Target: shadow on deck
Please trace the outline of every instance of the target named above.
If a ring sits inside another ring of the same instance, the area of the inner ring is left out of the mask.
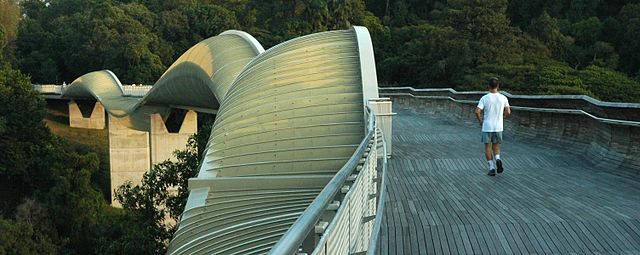
[[[633,178],[616,176],[600,166],[595,167],[576,154],[557,146],[552,147],[531,141],[520,140],[505,133],[505,142],[502,147],[502,156],[505,168],[504,173],[494,177],[486,176],[487,168],[480,139],[479,127],[436,118],[432,115],[417,114],[402,110],[394,119],[394,152],[387,175],[387,201],[379,244],[379,254],[640,254],[640,182]]]

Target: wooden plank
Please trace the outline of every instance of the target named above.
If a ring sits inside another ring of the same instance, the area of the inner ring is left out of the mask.
[[[491,254],[491,252],[496,253],[495,248],[491,249],[491,245],[487,242],[487,238],[485,238],[481,230],[480,229],[479,224],[475,225],[470,226],[471,230],[473,230],[469,233],[473,233],[476,238],[477,239],[480,246],[481,252],[483,254]]]
[[[423,233],[425,238],[426,246],[426,250],[425,250],[427,254],[436,254],[434,239],[431,233],[431,226],[425,226],[425,228],[423,228]]]
[[[605,222],[604,226],[609,228],[610,231],[614,233],[623,244],[627,247],[629,251],[640,250],[640,243],[631,241],[633,240],[631,236],[620,226],[618,221],[614,221],[606,223]]]
[[[524,243],[521,238],[517,232],[513,223],[505,223],[501,228],[505,234],[509,242],[513,248],[515,254],[522,254],[533,253],[533,251],[529,252],[524,244]]]
[[[451,224],[448,224],[443,226],[445,231],[447,243],[451,254],[460,254],[464,252],[463,248],[462,251],[459,250],[460,246],[458,242],[459,235],[457,238],[455,231],[454,233],[452,226],[456,226]]]
[[[505,254],[504,250],[501,247],[497,239],[490,226],[486,224],[480,224],[478,226],[489,248],[490,254]]]
[[[632,240],[638,245],[640,245],[640,230],[636,229],[636,230],[632,229],[634,228],[629,225],[631,225],[628,220],[621,220],[620,222],[620,226],[625,230],[630,237],[630,240]],[[635,231],[637,230],[638,230],[638,232]]]
[[[388,232],[389,234],[388,227],[388,223],[389,219],[390,218],[385,215],[382,219],[382,221],[380,233],[380,238],[378,242],[378,247],[377,253],[381,255],[388,255],[389,239]],[[388,197],[385,197],[385,200],[388,201]],[[389,196],[386,194],[384,194],[384,196]],[[383,212],[377,212],[380,213],[385,213]]]
[[[604,223],[599,222],[595,221],[591,221],[593,222],[590,222],[594,229],[599,232],[612,247],[613,250],[617,252],[624,252],[625,250],[625,246],[612,232],[608,230]]]
[[[452,247],[449,244],[449,242],[448,237],[451,237],[450,235],[448,236],[446,231],[445,226],[449,225],[447,224],[436,227],[438,228],[439,239],[443,252],[443,254],[447,255],[456,254],[455,249],[455,247],[453,247],[454,251],[452,251]]]
[[[528,225],[532,231],[536,239],[542,246],[543,250],[545,250],[545,253],[559,253],[560,251],[556,246],[552,239],[552,238],[541,225],[543,224],[541,223],[534,223]]]
[[[444,247],[447,247],[446,242],[444,246],[443,247],[441,237],[439,233],[442,229],[441,228],[443,227],[439,226],[433,226],[430,228],[432,239],[433,237],[434,244],[435,254],[444,254]],[[447,250],[448,252],[448,248],[446,248]]]
[[[576,245],[574,248],[574,243],[566,238],[563,232],[559,230],[556,224],[555,223],[557,222],[551,222],[548,224],[548,228],[553,232],[556,237],[560,242],[564,250],[565,250],[571,253],[572,252],[579,252],[579,250]]]
[[[556,224],[560,229],[561,227],[560,231],[567,234],[571,239],[570,241],[575,243],[578,247],[579,252],[588,252],[590,249],[584,243],[582,239],[578,237],[574,230],[570,227],[568,223],[564,221],[556,223]]]
[[[464,227],[464,225],[458,225],[458,233],[460,234],[463,244],[464,250],[466,254],[474,254],[473,247],[471,243],[471,240],[468,235]]]
[[[585,245],[587,249],[585,250],[592,251],[603,250],[603,248],[597,242],[593,242],[591,237],[586,234],[579,228],[575,222],[566,222],[566,227],[571,229],[570,231],[574,233],[581,241]]]
[[[521,238],[527,250],[530,254],[538,253],[539,254],[544,253],[544,252],[540,245],[535,239],[535,238],[528,228],[521,225],[521,223],[515,223],[514,226],[516,230],[516,232]]]
[[[610,246],[601,238],[597,232],[593,232],[588,230],[584,224],[580,221],[579,222],[575,222],[575,224],[582,232],[584,234],[588,237],[592,244],[593,244],[597,247],[599,252],[600,251],[611,250]]]
[[[504,233],[503,233],[501,228],[499,224],[493,224],[492,226],[495,234],[497,235],[497,239],[502,248],[508,254],[513,254],[514,252],[511,248]]]

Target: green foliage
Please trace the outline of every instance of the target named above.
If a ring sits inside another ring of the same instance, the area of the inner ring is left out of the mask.
[[[518,48],[516,37],[517,30],[509,25],[509,20],[506,15],[507,4],[507,0],[476,0],[472,1],[462,0],[452,0],[448,2],[449,6],[443,11],[443,15],[439,20],[443,25],[452,27],[456,33],[460,33],[463,39],[469,48],[470,67],[473,68],[483,64],[494,62],[514,63],[519,61],[518,57],[521,53]]]
[[[597,97],[603,100],[608,101],[635,102],[640,102],[640,83],[629,78],[625,74],[606,68],[595,66],[590,66],[579,72],[579,75],[589,90],[594,92]]]
[[[215,5],[194,5],[184,10],[183,13],[188,19],[188,25],[189,29],[187,34],[189,34],[191,38],[189,47],[200,41],[222,32],[226,30],[238,28],[239,25],[233,12],[223,7]]]
[[[115,208],[108,208],[103,211],[99,218],[99,222],[94,229],[93,234],[95,245],[93,253],[98,254],[162,254],[165,249],[164,244],[160,246],[156,239],[157,235],[156,228],[152,227],[155,223],[145,218],[144,215],[137,212],[124,210]]]
[[[622,24],[623,28],[619,30],[618,36],[619,40],[616,45],[619,49],[620,61],[620,70],[627,73],[627,74],[636,75],[640,74],[640,3],[636,3],[634,4],[628,4],[623,7],[618,17],[618,24]]]
[[[304,0],[296,1],[274,0],[267,1],[249,0],[132,0],[98,1],[63,0],[51,2],[49,7],[39,0],[25,0],[20,3],[27,18],[20,20],[16,51],[16,64],[38,83],[70,81],[87,72],[100,69],[111,69],[126,83],[151,83],[177,58],[190,47],[202,40],[228,29],[242,29],[253,35],[266,47],[301,35],[335,29],[342,29],[358,24],[368,27],[372,36],[380,83],[408,85],[418,87],[439,87],[476,88],[482,74],[506,74],[504,81],[515,81],[510,86],[527,93],[549,93],[548,86],[578,86],[564,84],[576,78],[565,71],[559,74],[568,76],[551,85],[542,79],[553,73],[534,73],[556,68],[559,62],[577,71],[592,66],[604,67],[634,76],[640,73],[640,3],[629,1],[569,0],[565,1],[543,0],[374,0]],[[570,90],[555,88],[553,93]],[[541,66],[550,63],[551,67],[545,69]]]
[[[504,88],[515,93],[538,94],[581,93],[609,100],[624,100],[597,86],[593,87],[595,77],[585,78],[583,73],[597,69],[601,79],[614,77],[632,80],[623,73],[612,74],[617,68],[631,76],[640,75],[640,35],[639,22],[640,5],[623,1],[607,2],[591,0],[554,1],[548,0],[475,0],[471,1],[451,0],[447,1],[434,1],[427,16],[412,9],[413,1],[396,1],[388,6],[382,0],[366,5],[391,26],[388,33],[372,33],[375,49],[380,84],[407,85],[417,87],[453,87],[459,89],[484,90],[486,78],[490,76],[500,76]],[[407,12],[401,18],[392,15],[401,11]],[[639,100],[628,96],[625,100]],[[379,29],[374,22],[371,26]],[[405,6],[398,9],[393,6]]]
[[[472,60],[468,56],[472,54],[469,48],[452,27],[442,27],[426,24],[425,25],[409,26],[392,30],[390,38],[396,47],[396,54],[392,54],[378,62],[378,72],[382,80],[401,81],[405,84],[411,84],[415,86],[430,84],[437,86],[451,86],[453,80],[464,72]]]
[[[17,223],[12,225],[18,229],[24,229],[24,241],[13,245],[10,239],[0,240],[0,243],[9,243],[8,247],[9,251],[41,251],[45,253],[52,253],[54,248],[63,253],[91,253],[93,249],[93,241],[90,237],[91,229],[96,225],[98,212],[106,205],[102,196],[91,181],[91,177],[98,171],[98,158],[94,153],[78,154],[69,146],[52,135],[43,123],[44,111],[44,101],[33,89],[28,77],[6,65],[2,65],[0,69],[0,131],[0,173],[1,215],[7,216],[15,214]],[[23,219],[27,224],[21,223]]]
[[[554,95],[585,95],[593,97],[595,97],[593,93],[590,91],[582,87],[574,87],[562,85],[544,85],[539,88],[541,89],[540,90],[541,94]]]
[[[501,64],[486,64],[478,67],[475,72],[469,74],[464,77],[465,81],[458,89],[467,90],[486,90],[486,77],[500,77],[501,83],[501,89],[509,91],[513,93],[519,93],[530,94],[538,89],[537,83],[531,81],[538,79],[538,70],[536,65],[530,64],[519,65]]]
[[[0,26],[0,53],[1,53],[6,46],[7,42],[7,36],[4,28],[1,24]],[[0,54],[0,60],[2,59],[2,54]]]
[[[36,187],[36,183],[31,183],[30,178],[39,168],[39,162],[33,159],[34,155],[44,154],[50,145],[51,137],[42,120],[44,116],[44,101],[33,89],[27,77],[16,70],[11,69],[8,65],[0,63],[0,107],[0,144],[0,185],[6,188],[0,189],[3,198],[1,202],[4,213],[17,205],[25,196],[29,196]],[[9,194],[17,194],[15,196]]]
[[[0,26],[3,33],[5,42],[9,42],[15,40],[17,33],[17,29],[20,17],[20,10],[18,6],[16,1],[12,0],[0,0]],[[2,39],[0,35],[0,42]]]
[[[57,247],[52,242],[49,237],[38,231],[34,227],[30,222],[20,220],[4,219],[0,215],[0,254],[57,254]]]
[[[102,233],[107,232],[99,239],[100,247],[107,253],[124,251],[128,253],[138,250],[156,253],[157,254],[165,253],[166,246],[177,226],[173,223],[179,221],[179,216],[184,210],[189,192],[188,187],[188,179],[196,176],[200,160],[196,136],[192,136],[189,140],[185,150],[175,152],[177,162],[167,161],[154,165],[152,171],[144,175],[141,184],[133,186],[131,183],[127,183],[117,189],[115,197],[124,209],[124,214],[117,216],[109,216],[122,221],[137,224],[136,228],[144,227],[140,233],[126,229],[130,226],[117,224],[115,229],[101,229]],[[130,247],[137,244],[139,247]]]
[[[37,8],[37,3],[31,3],[30,7],[37,10],[33,16],[29,16],[21,23],[20,30],[21,35],[17,42],[17,51],[20,69],[32,74],[36,82],[63,82],[59,79],[70,81],[87,72],[102,69],[110,69],[117,73],[125,81],[151,82],[155,80],[165,69],[160,57],[156,52],[164,47],[158,36],[154,35],[147,26],[152,24],[154,15],[143,6],[138,4],[129,4],[116,7],[108,2],[84,2],[77,6],[85,6],[84,9],[67,6],[68,2],[63,1],[51,4],[48,8]],[[167,58],[173,55],[164,53]]]
[[[596,42],[598,38],[599,38],[603,28],[603,25],[597,17],[590,17],[590,18],[582,20],[578,22],[572,24],[570,30],[571,30],[571,34],[576,40],[576,44],[580,46],[591,45]]]
[[[597,11],[598,5],[601,0],[571,0],[569,6],[569,8],[566,13],[566,17],[571,21],[574,22],[587,19],[596,15]]]
[[[542,86],[552,86],[575,87],[582,87],[584,86],[581,79],[577,75],[577,71],[570,67],[566,65],[560,64],[548,64],[541,67],[539,71],[540,79],[538,82]]]

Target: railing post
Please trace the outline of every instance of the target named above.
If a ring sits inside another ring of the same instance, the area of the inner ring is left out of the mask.
[[[387,157],[391,157],[392,153],[392,117],[396,114],[392,112],[392,103],[390,98],[369,98],[369,104],[372,110],[376,117],[376,121],[378,128],[382,131],[384,140],[386,144],[387,148]],[[383,153],[379,151],[378,155],[383,155]]]

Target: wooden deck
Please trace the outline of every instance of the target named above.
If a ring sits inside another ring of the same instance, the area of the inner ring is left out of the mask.
[[[555,149],[506,135],[502,154],[505,170],[503,174],[494,177],[486,176],[487,168],[480,139],[479,127],[435,118],[431,115],[421,115],[400,111],[394,120],[394,156],[389,162],[387,203],[378,248],[378,254],[640,254],[640,182],[608,173],[606,169],[595,168],[585,164],[579,157],[561,149]]]

